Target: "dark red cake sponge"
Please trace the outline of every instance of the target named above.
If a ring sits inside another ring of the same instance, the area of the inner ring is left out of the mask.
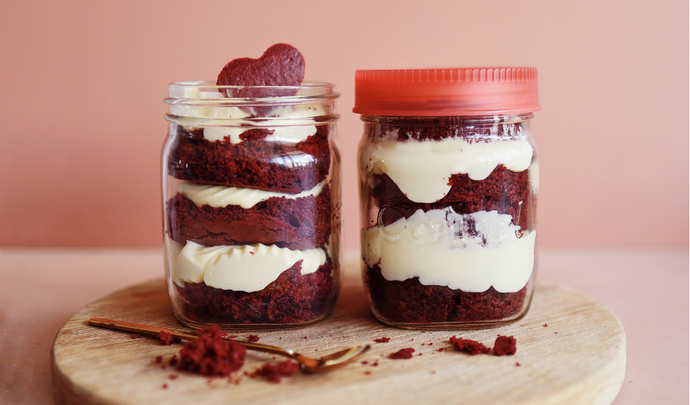
[[[238,370],[243,366],[246,353],[246,349],[241,345],[232,341],[223,340],[224,333],[216,325],[203,329],[196,340],[185,343],[184,347],[180,351],[180,357],[178,369],[190,371],[206,376],[219,376],[224,377]]]
[[[472,355],[489,353],[490,349],[481,343],[476,341],[461,338],[456,338],[456,336],[450,337],[450,342],[455,349],[455,350],[464,352]]]
[[[278,43],[268,48],[259,59],[244,58],[232,59],[221,71],[216,82],[217,86],[299,86],[304,79],[305,63],[303,56],[295,47],[284,43]],[[224,91],[228,97],[253,97],[274,96],[269,89],[228,89]]]
[[[514,355],[516,352],[516,341],[513,336],[501,336],[499,335],[496,340],[494,346],[493,350],[495,355],[499,356],[508,355]]]

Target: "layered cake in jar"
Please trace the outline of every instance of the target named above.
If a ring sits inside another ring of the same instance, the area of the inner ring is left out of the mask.
[[[429,329],[458,329],[497,326],[519,319],[528,310],[533,288],[536,265],[536,198],[538,190],[538,164],[530,127],[531,112],[539,110],[536,89],[536,70],[528,68],[436,69],[420,71],[357,71],[355,112],[362,114],[364,133],[359,150],[359,162],[362,226],[361,243],[363,278],[373,312],[381,321],[399,327]]]
[[[335,94],[333,85],[322,83],[300,83],[289,85],[218,85],[219,81],[174,83],[169,86],[169,135],[163,153],[164,228],[166,271],[174,313],[183,323],[196,327],[213,324],[228,328],[276,328],[304,326],[322,319],[333,310],[339,287],[340,179],[339,156],[335,136]]]

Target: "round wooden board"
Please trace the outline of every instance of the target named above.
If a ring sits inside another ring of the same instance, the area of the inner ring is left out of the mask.
[[[92,303],[71,317],[56,336],[52,351],[52,367],[55,398],[58,404],[269,404],[394,404],[445,403],[492,404],[610,404],[615,398],[624,380],[626,356],[625,334],[619,319],[606,307],[585,294],[560,285],[538,281],[531,309],[526,317],[514,324],[494,329],[471,331],[414,331],[391,328],[379,322],[371,315],[359,277],[344,277],[341,295],[333,315],[322,323],[303,329],[280,331],[259,331],[260,342],[294,349],[299,352],[317,357],[357,344],[372,343],[372,348],[361,361],[327,374],[315,375],[296,374],[277,384],[247,377],[240,372],[231,379],[211,379],[178,370],[168,364],[171,357],[179,352],[180,345],[165,346],[155,339],[143,338],[134,339],[131,334],[87,326],[90,317],[109,318],[175,329],[186,329],[173,317],[164,281],[155,280],[120,291]],[[471,356],[451,350],[447,339],[455,334],[492,347],[497,334],[513,336],[517,339],[517,353],[512,356],[477,355]],[[272,359],[270,355],[248,352],[244,370],[250,372]],[[390,360],[388,354],[407,347],[415,348],[415,356],[408,360]],[[373,338],[390,337],[390,343],[374,343]],[[253,332],[236,332],[241,340]],[[163,356],[163,363],[156,363],[156,356]]]

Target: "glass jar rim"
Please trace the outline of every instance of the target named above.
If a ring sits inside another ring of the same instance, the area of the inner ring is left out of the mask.
[[[209,80],[185,81],[169,83],[168,88],[168,97],[164,101],[169,104],[208,104],[228,106],[248,106],[282,104],[298,104],[320,102],[336,99],[341,95],[335,91],[335,85],[327,82],[317,82],[307,81],[298,86],[220,86]],[[227,97],[221,90],[235,90],[233,89],[252,90],[271,90],[278,93],[282,91],[287,94],[294,93],[289,95],[254,97]]]

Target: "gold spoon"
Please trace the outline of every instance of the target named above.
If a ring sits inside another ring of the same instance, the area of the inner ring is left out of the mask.
[[[370,345],[364,345],[356,346],[327,355],[318,359],[311,358],[300,354],[290,349],[283,349],[278,347],[235,340],[234,339],[224,338],[226,340],[232,341],[241,345],[247,349],[285,356],[297,361],[302,371],[306,373],[319,373],[333,370],[341,367],[355,360],[368,350],[370,349]],[[88,325],[99,327],[136,333],[150,336],[158,338],[161,331],[166,332],[175,338],[183,340],[196,340],[197,336],[192,334],[177,332],[167,329],[120,321],[100,318],[91,318]]]

